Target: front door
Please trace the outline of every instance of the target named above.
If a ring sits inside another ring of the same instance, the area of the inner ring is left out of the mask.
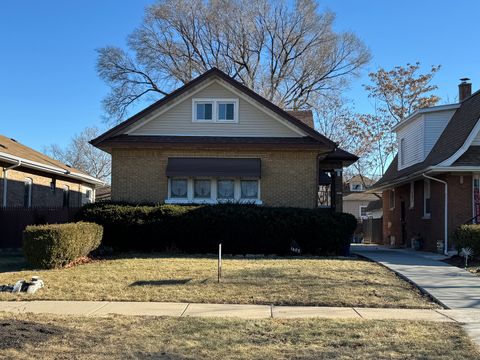
[[[406,230],[406,205],[404,200],[402,200],[401,203],[401,244],[402,246],[406,245],[407,239],[406,240],[407,235]]]

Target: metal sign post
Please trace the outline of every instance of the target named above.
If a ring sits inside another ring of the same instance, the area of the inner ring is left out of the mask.
[[[221,279],[222,273],[222,245],[220,242],[219,246],[218,255],[218,282],[219,284]]]

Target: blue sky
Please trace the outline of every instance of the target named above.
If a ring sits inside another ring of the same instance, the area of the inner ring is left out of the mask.
[[[75,1],[53,0],[26,0],[22,1],[3,1],[0,5],[0,132],[40,151],[43,146],[53,143],[66,144],[72,135],[91,125],[103,126],[101,102],[108,89],[97,76],[95,68],[97,48],[107,45],[124,46],[127,35],[141,22],[145,6],[153,2],[145,0],[91,0]],[[361,77],[354,80],[346,95],[353,100],[357,111],[367,113],[370,109],[370,103],[361,86],[367,81],[366,73],[381,66],[388,68],[398,64],[419,61],[424,65],[442,64],[443,68],[434,80],[440,87],[438,94],[444,101],[456,98],[458,78],[468,77],[472,79],[474,91],[480,87],[480,47],[476,44],[478,28],[476,24],[480,10],[480,2],[473,0],[442,1],[424,0],[381,1],[377,0],[325,0],[320,3],[337,13],[336,30],[355,32],[371,49],[373,58]]]

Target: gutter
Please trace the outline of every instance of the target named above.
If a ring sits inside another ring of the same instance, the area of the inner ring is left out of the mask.
[[[441,183],[444,185],[444,238],[444,255],[448,255],[448,185],[445,181],[426,175],[426,173],[423,173],[422,176],[427,179]]]
[[[20,166],[21,166],[22,162],[21,160],[17,160],[17,164],[12,165],[8,167],[3,168],[3,188],[2,207],[4,207],[4,209],[7,205],[7,191],[8,181],[7,176],[8,170],[16,168]]]
[[[50,173],[57,174],[76,179],[85,181],[94,184],[104,185],[105,182],[88,175],[77,173],[73,173],[68,170],[63,169],[59,167],[53,166],[48,165],[25,159],[12,155],[0,152],[0,160],[15,161],[20,163],[24,167],[40,170]]]

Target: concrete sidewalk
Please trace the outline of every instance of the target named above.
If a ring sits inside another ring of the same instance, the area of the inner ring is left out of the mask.
[[[382,246],[354,246],[352,252],[379,263],[385,266],[408,280],[450,310],[440,310],[440,312],[463,324],[464,328],[476,344],[480,346],[480,277],[474,275],[467,271],[440,261],[447,258],[443,255],[405,250],[389,249]]]
[[[145,302],[113,302],[91,301],[22,301],[16,302],[2,301],[0,305],[0,311],[19,314],[25,313],[90,316],[105,316],[109,314],[143,316],[202,317],[234,317],[248,319],[271,318],[313,318],[336,319],[367,319],[418,320],[440,322],[462,322],[473,315],[460,310],[408,309],[363,308],[353,307],[316,307],[222,304],[180,303]],[[475,316],[480,320],[480,309]]]
[[[429,294],[440,303],[450,309],[480,309],[480,277],[474,275],[467,271],[440,261],[445,258],[443,255],[432,254],[429,257],[422,253],[416,253],[415,251],[390,249],[369,246],[365,247],[357,246],[351,251],[357,254],[379,263],[394,271],[401,276],[409,280],[423,291]]]

